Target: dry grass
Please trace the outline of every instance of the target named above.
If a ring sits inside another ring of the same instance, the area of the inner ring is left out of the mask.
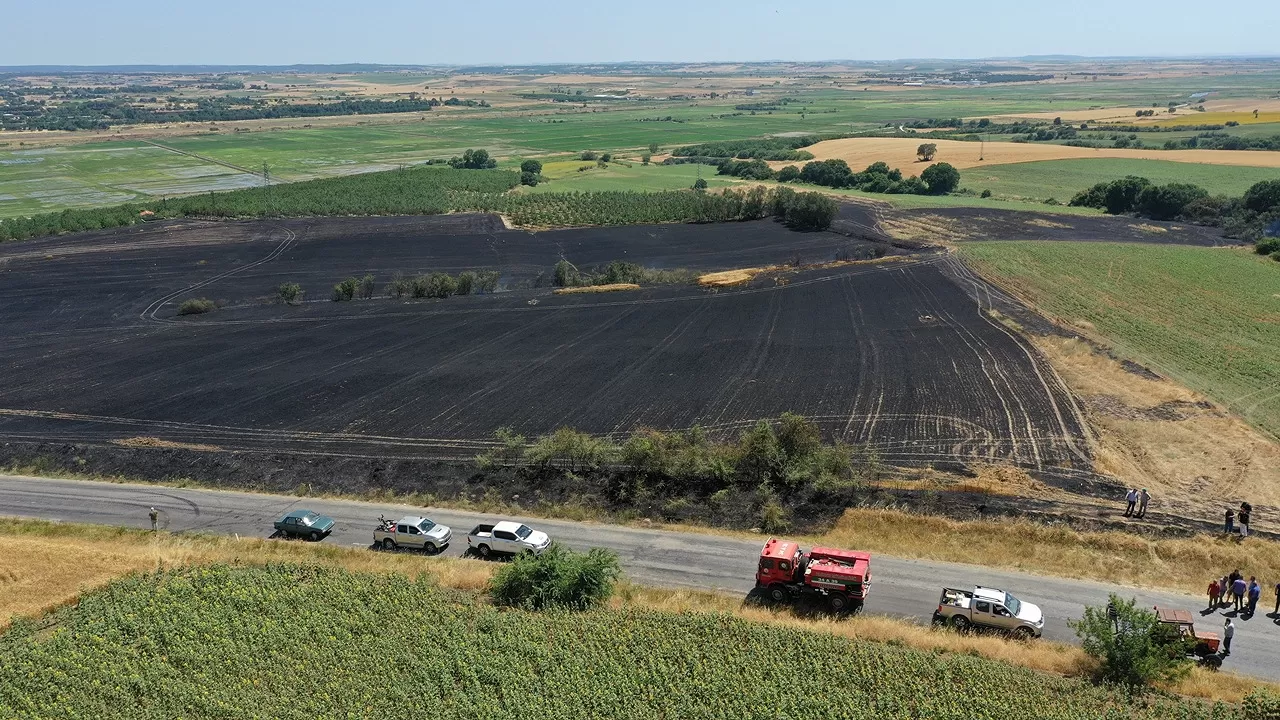
[[[176,536],[94,526],[73,525],[21,520],[2,520],[0,530],[0,617],[35,614],[73,603],[79,595],[127,574],[200,563],[263,564],[275,562],[298,562],[340,567],[356,572],[394,572],[413,577],[427,572],[443,587],[472,591],[482,590],[496,568],[493,564],[467,560],[436,558],[294,542],[202,536]],[[734,596],[704,591],[650,588],[623,582],[611,603],[614,608],[637,607],[669,613],[727,613],[745,620],[864,641],[896,644],[927,651],[965,653],[1061,676],[1089,676],[1096,663],[1075,646],[1047,641],[1023,642],[985,634],[961,634],[904,620],[879,616],[859,616],[845,620],[800,618],[786,610],[745,604]],[[1208,673],[1197,670],[1182,682],[1167,689],[1187,696],[1238,703],[1246,693],[1263,683],[1228,673]]]
[[[1024,221],[1026,225],[1045,228],[1049,228],[1068,229],[1072,227],[1071,225],[1064,223],[1052,221],[1041,218],[1035,218],[1030,220]]]
[[[1235,568],[1263,577],[1280,577],[1280,544],[1252,537],[1247,543],[1211,536],[1155,539],[1119,531],[1089,532],[1019,520],[963,521],[936,516],[914,515],[892,509],[848,509],[830,532],[811,539],[814,543],[852,548],[897,556],[1014,569],[1038,574],[1083,579],[1105,578],[1115,584],[1176,589],[1199,597],[1209,579]]]
[[[704,287],[729,287],[744,284],[748,282],[759,274],[780,269],[779,265],[766,267],[746,268],[708,273],[698,277],[697,282]]]
[[[1280,505],[1280,448],[1235,416],[1207,402],[1205,398],[1171,381],[1146,377],[1125,370],[1118,361],[1095,352],[1089,344],[1078,340],[1052,337],[1032,337],[1034,344],[1049,360],[1075,394],[1084,399],[1092,423],[1097,430],[1096,465],[1100,471],[1119,477],[1131,484],[1152,488],[1158,510],[1216,522],[1225,508],[1247,498],[1256,505]]]
[[[909,217],[891,215],[879,218],[879,223],[886,233],[895,239],[908,241],[939,244],[970,239],[971,235],[966,228],[952,219],[932,214],[915,214]]]
[[[1028,143],[988,142],[981,148],[979,143],[940,139],[930,141],[937,144],[936,162],[946,162],[960,169],[994,165],[1051,160],[1090,158],[1118,158],[1160,160],[1233,166],[1248,166],[1280,168],[1280,153],[1219,150],[1177,150],[1090,148]],[[819,160],[836,158],[844,160],[857,171],[879,160],[903,170],[904,174],[918,174],[929,164],[917,162],[916,149],[919,144],[918,138],[847,138],[821,142],[807,148]]]
[[[570,294],[593,293],[603,293],[621,291],[640,290],[641,286],[634,283],[614,283],[589,286],[560,288],[553,290],[553,294],[559,295]]]
[[[154,534],[100,526],[61,524],[20,520],[0,520],[0,628],[15,614],[30,615],[71,603],[77,596],[130,573],[152,571],[175,566],[212,563],[263,564],[278,562],[304,562],[343,567],[352,571],[397,572],[413,577],[428,571],[444,586],[473,590],[482,588],[493,571],[492,565],[470,561],[390,553],[376,553],[364,549],[281,541],[215,536]]]
[[[219,451],[223,449],[215,445],[186,443],[166,440],[154,437],[144,436],[137,436],[128,438],[114,439],[110,441],[114,444],[133,448],[156,448],[183,449],[201,451]]]

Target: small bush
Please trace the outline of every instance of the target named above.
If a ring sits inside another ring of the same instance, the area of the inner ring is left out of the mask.
[[[520,168],[522,173],[529,173],[535,175],[540,175],[542,171],[543,167],[540,161],[532,159],[522,161]]]
[[[399,299],[412,295],[413,291],[413,281],[399,273],[395,273],[385,289],[387,296]]]
[[[203,314],[213,311],[216,307],[215,301],[204,298],[197,299],[189,299],[181,303],[178,310],[178,315],[186,315]]]
[[[988,198],[992,197],[992,192],[988,189],[984,189],[979,196],[982,198]]]
[[[1243,700],[1241,707],[1241,715],[1244,720],[1280,720],[1280,695],[1265,688],[1256,688],[1248,693]]]
[[[426,293],[425,297],[434,298],[446,298],[454,294],[457,289],[457,281],[451,276],[446,273],[433,273],[427,278]]]
[[[598,155],[593,151],[583,151],[580,155],[580,159],[584,161],[594,161],[598,159]]]
[[[375,293],[376,285],[374,275],[367,274],[359,280],[356,290],[356,294],[362,299],[371,299]]]
[[[530,187],[538,185],[540,181],[540,177],[537,173],[522,172],[520,178],[520,183],[525,186],[530,186]]]
[[[482,293],[490,293],[497,292],[500,275],[499,271],[487,270],[476,273],[475,292]]]
[[[1255,246],[1255,252],[1260,255],[1271,255],[1280,250],[1280,238],[1267,238],[1258,242]]]
[[[489,583],[488,593],[492,601],[497,605],[528,610],[559,609],[581,611],[601,606],[612,596],[620,571],[619,558],[611,551],[596,547],[585,553],[576,553],[555,543],[538,555],[524,554],[497,572]]]
[[[304,293],[300,286],[296,283],[283,283],[277,288],[275,298],[278,302],[289,305],[295,305],[301,302]]]
[[[359,286],[359,282],[355,277],[346,279],[335,285],[333,289],[332,300],[336,302],[349,301],[354,298]]]
[[[460,295],[469,295],[476,291],[476,286],[477,276],[475,272],[469,271],[464,271],[457,276],[456,281],[455,294]]]

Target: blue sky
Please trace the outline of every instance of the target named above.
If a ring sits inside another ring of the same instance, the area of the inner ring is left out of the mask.
[[[952,0],[790,0],[630,0],[620,3],[549,0],[375,0],[311,0],[305,3],[229,0],[216,2],[136,0],[5,0],[0,11],[0,65],[51,64],[270,64],[353,62],[431,64],[659,61],[963,58],[1044,54],[1113,55],[1280,54],[1280,0],[1242,0],[1230,4],[1185,0],[1131,0],[1107,3],[1035,0],[964,2]]]

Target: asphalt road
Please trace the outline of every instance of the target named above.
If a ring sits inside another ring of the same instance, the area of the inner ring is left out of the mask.
[[[272,533],[272,521],[289,510],[303,507],[335,518],[336,531],[324,542],[368,548],[378,515],[396,519],[407,514],[422,514],[453,527],[456,541],[443,554],[460,555],[466,550],[464,535],[478,522],[497,518],[479,513],[398,505],[246,493],[0,475],[0,515],[144,528],[149,527],[148,507],[161,509],[168,532],[201,532],[264,537]],[[872,563],[873,586],[865,611],[929,621],[942,586],[969,587],[976,584],[1001,588],[1042,607],[1046,616],[1045,637],[1072,643],[1076,638],[1065,622],[1081,616],[1084,604],[1105,605],[1109,591],[1138,599],[1141,603],[1202,611],[1204,598],[950,563],[903,559],[875,554]],[[514,518],[549,533],[553,538],[573,548],[604,547],[617,552],[630,579],[654,586],[698,588],[745,595],[752,589],[754,568],[762,540],[532,518]],[[1275,600],[1267,589],[1257,615],[1249,620],[1238,619],[1233,653],[1224,664],[1224,669],[1280,681],[1280,619],[1266,616]],[[1220,632],[1223,618],[1221,612],[1204,615],[1202,629]]]

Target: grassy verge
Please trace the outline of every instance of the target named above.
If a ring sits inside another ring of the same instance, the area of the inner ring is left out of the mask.
[[[1116,350],[1208,396],[1274,436],[1280,431],[1280,266],[1248,251],[1171,246],[1101,243],[990,242],[963,246],[961,255],[979,271],[1063,323],[1099,338]]]
[[[969,717],[990,715],[1002,707],[1010,717],[1047,716],[1019,704],[1046,693],[1070,717],[1094,716],[1126,700],[1072,678],[1091,672],[1092,664],[1078,648],[1047,642],[1024,643],[983,635],[961,635],[888,618],[858,617],[843,621],[802,619],[788,612],[743,605],[735,598],[703,592],[668,592],[624,584],[607,610],[580,615],[496,612],[470,593],[484,586],[494,564],[284,542],[159,534],[27,521],[0,521],[0,542],[10,582],[0,587],[0,614],[31,616],[61,607],[48,621],[25,625],[0,638],[6,704],[61,716],[115,693],[140,692],[159,706],[204,690],[212,698],[182,709],[182,716],[234,715],[239,702],[270,704],[285,696],[338,707],[348,692],[369,700],[361,715],[403,694],[381,684],[399,676],[367,661],[404,642],[418,661],[444,671],[414,678],[414,695],[437,693],[445,704],[468,702],[451,686],[458,672],[485,673],[482,655],[513,652],[531,660],[516,674],[539,668],[539,703],[561,702],[584,689],[554,668],[606,650],[610,659],[592,664],[596,671],[578,677],[605,684],[646,676],[639,686],[691,692],[683,683],[718,685],[717,698],[748,696],[758,684],[743,679],[775,665],[812,668],[826,702],[834,688],[876,687],[882,717]],[[1171,690],[1235,703],[1259,683],[1225,673],[1208,677],[1196,673]],[[1170,698],[1155,698],[1145,712],[1151,717],[1208,717],[1209,707]],[[648,708],[655,695],[618,688],[617,699]],[[167,573],[128,580],[103,591],[96,589],[124,575],[155,571]],[[692,675],[671,662],[696,657]],[[300,658],[279,655],[303,638]],[[164,655],[143,650],[166,637]],[[111,717],[133,702],[102,707]],[[939,673],[955,678],[955,683],[933,683]],[[502,684],[518,695],[524,683]]]

